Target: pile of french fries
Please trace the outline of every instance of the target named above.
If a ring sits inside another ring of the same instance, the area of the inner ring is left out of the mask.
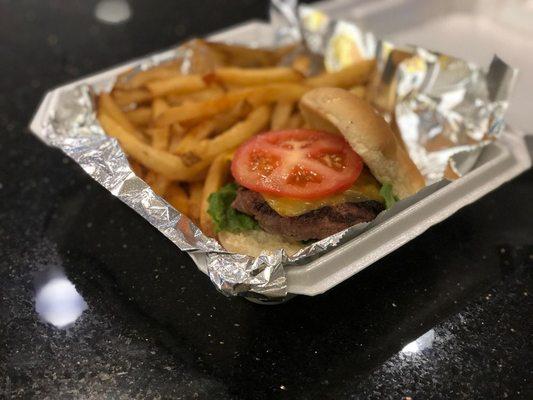
[[[116,138],[129,158],[132,169],[160,195],[178,210],[188,216],[209,236],[215,236],[208,212],[208,195],[219,190],[229,179],[229,167],[233,151],[247,139],[263,131],[305,127],[305,123],[297,107],[298,101],[305,92],[317,87],[339,87],[349,89],[361,97],[365,97],[365,87],[374,68],[374,60],[364,60],[337,72],[323,72],[310,77],[311,61],[303,53],[280,66],[283,51],[277,53],[198,41],[188,48],[200,62],[187,74],[182,73],[184,60],[169,62],[141,72],[129,72],[120,77],[110,93],[101,93],[98,98],[98,119],[108,135]]]

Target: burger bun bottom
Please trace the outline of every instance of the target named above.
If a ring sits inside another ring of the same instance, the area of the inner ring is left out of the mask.
[[[305,246],[297,242],[290,242],[279,235],[268,233],[260,229],[238,233],[234,233],[226,231],[219,232],[218,239],[227,251],[256,257],[263,253],[272,253],[280,249],[284,249],[289,256],[294,254]]]

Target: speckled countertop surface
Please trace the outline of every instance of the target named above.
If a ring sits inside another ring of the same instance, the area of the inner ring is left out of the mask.
[[[229,299],[219,295],[186,255],[181,254],[140,217],[103,190],[58,151],[47,147],[29,134],[26,126],[45,91],[61,83],[176,43],[185,38],[266,14],[265,1],[130,1],[132,17],[122,24],[108,25],[95,18],[96,1],[0,0],[0,251],[0,397],[50,399],[69,398],[330,399],[441,399],[533,398],[532,318],[533,304],[533,171],[526,173],[433,228],[399,250],[324,295],[313,298],[299,297],[277,307],[258,306],[241,299]]]

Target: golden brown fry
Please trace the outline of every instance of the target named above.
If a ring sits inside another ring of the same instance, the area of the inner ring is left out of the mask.
[[[183,188],[177,183],[172,183],[168,188],[164,196],[168,203],[170,204],[177,210],[183,214],[188,215],[189,213],[189,200],[187,194]]]
[[[210,195],[211,194],[219,190],[226,181],[229,174],[231,157],[226,152],[216,157],[211,164],[208,171],[202,191],[200,207],[200,226],[205,235],[211,236],[215,236],[211,218],[208,212],[209,204],[208,200]]]
[[[151,100],[152,96],[147,90],[141,89],[137,89],[133,90],[114,90],[112,93],[113,98],[119,106],[123,108],[131,105],[132,104],[140,104],[145,103]]]
[[[125,114],[129,121],[133,123],[134,125],[138,125],[143,126],[148,125],[151,120],[152,116],[152,111],[150,107],[140,107],[126,112]]]
[[[116,121],[123,126],[128,129],[134,129],[133,125],[128,119],[126,115],[120,108],[109,94],[104,92],[99,95],[98,100],[98,112],[103,114],[104,113],[108,115]]]
[[[227,110],[245,99],[255,106],[263,105],[268,103],[282,100],[287,101],[297,101],[310,87],[304,85],[291,83],[276,83],[274,84],[264,85],[235,90],[209,100],[198,102],[184,104],[180,106],[172,107],[159,116],[155,122],[157,126],[164,126],[176,122],[181,122],[191,120],[197,118],[206,118]]]
[[[178,123],[175,123],[170,126],[170,130],[171,134],[179,138],[183,137],[185,133],[185,129],[182,125]]]
[[[311,68],[311,60],[309,56],[307,55],[302,54],[295,57],[292,63],[292,68],[300,73],[304,76],[308,76],[310,74]]]
[[[241,102],[228,112],[217,115],[211,119],[204,120],[194,126],[184,135],[180,141],[171,146],[169,151],[174,154],[179,154],[194,151],[198,141],[205,139],[213,135],[227,130],[245,116],[248,111],[249,106],[243,102]]]
[[[244,121],[239,122],[229,129],[212,139],[205,139],[199,142],[197,151],[203,158],[212,160],[214,157],[222,153],[233,149],[252,136],[258,133],[265,128],[268,124],[271,112],[269,106],[263,105],[252,111]]]
[[[162,127],[156,128],[151,129],[152,142],[152,146],[156,149],[161,150],[168,150],[170,133],[170,129],[167,125],[166,127]]]
[[[135,174],[137,176],[142,179],[143,179],[147,172],[145,167],[136,161],[130,158],[128,160],[130,167]]]
[[[195,126],[185,134],[178,144],[173,148],[171,152],[175,154],[179,154],[194,150],[195,144],[197,144],[199,139],[207,137],[213,130],[215,125],[213,120],[206,120],[201,122]]]
[[[249,89],[246,97],[251,104],[255,106],[280,101],[298,101],[303,95],[307,91],[311,89],[310,87],[300,84],[290,83],[276,83],[272,84],[254,87]]]
[[[205,120],[198,124],[189,131],[191,135],[191,137],[197,140],[203,139],[209,137],[216,127],[216,121],[215,119],[211,119],[209,120]]]
[[[186,93],[191,92],[205,88],[206,84],[200,75],[179,75],[168,79],[150,82],[145,85],[154,97],[161,96],[171,93]]]
[[[217,79],[227,84],[242,86],[262,85],[277,82],[298,82],[304,77],[298,72],[291,68],[285,67],[259,68],[247,68],[223,67],[221,68],[217,68],[214,73]]]
[[[190,192],[189,201],[189,214],[190,218],[194,220],[195,222],[199,222],[200,218],[200,213],[202,198],[202,192],[204,184],[201,182],[194,182],[189,185],[189,194]]]
[[[307,84],[314,87],[331,86],[347,88],[352,86],[364,84],[368,81],[375,66],[375,60],[363,60],[336,72],[326,72],[310,78],[306,79]]]
[[[181,105],[185,102],[190,102],[205,101],[224,94],[224,90],[220,86],[214,85],[209,87],[195,92],[183,94],[177,94],[171,93],[166,96],[167,101],[170,105],[175,106]]]
[[[224,65],[231,65],[248,68],[272,66],[278,64],[281,59],[288,53],[294,49],[294,45],[285,46],[272,50],[260,49],[217,42],[203,42],[210,50],[215,51]]]
[[[152,118],[155,119],[165,111],[171,107],[166,103],[166,101],[160,98],[156,98],[152,103]]]
[[[190,120],[197,118],[209,117],[224,111],[230,108],[239,102],[245,99],[249,91],[243,90],[218,96],[212,99],[199,102],[189,103],[170,108],[164,112],[156,119],[155,124],[158,126],[162,126],[169,125],[176,122],[180,122]]]
[[[167,189],[171,183],[169,179],[152,171],[149,171],[144,178],[145,181],[152,189],[157,195],[162,196],[166,193]]]
[[[275,130],[286,128],[290,116],[293,109],[294,103],[289,101],[278,101],[274,107],[272,114],[270,129]]]
[[[350,92],[354,93],[357,96],[362,99],[365,99],[366,95],[366,87],[364,86],[355,86],[350,89]]]
[[[301,114],[298,112],[291,116],[287,122],[286,127],[286,128],[291,129],[295,129],[300,128],[304,125],[304,121]]]
[[[129,78],[133,72],[133,68],[128,68],[127,70],[123,72],[118,75],[115,83],[113,88],[116,89],[127,89],[127,85]]]
[[[251,110],[251,106],[245,101],[239,103],[226,113],[222,113],[213,117],[213,130],[206,135],[198,135],[197,138],[202,139],[218,134],[225,131],[245,117]]]
[[[145,141],[143,134],[139,132],[127,117],[127,116],[119,107],[108,93],[102,93],[99,97],[98,108],[99,106],[99,113],[108,115],[127,130],[139,139]]]
[[[171,135],[168,152],[173,153],[171,154],[176,154],[180,141],[181,143],[182,138],[175,135]]]
[[[181,75],[180,71],[176,69],[177,68],[172,69],[168,67],[154,67],[144,71],[139,72],[133,76],[131,78],[124,86],[129,89],[137,89],[142,87],[146,84],[153,81],[159,80],[163,80],[168,79]]]
[[[203,173],[209,165],[209,161],[203,160],[188,168],[183,162],[181,158],[163,151],[155,149],[143,142],[137,138],[106,114],[99,115],[100,122],[107,134],[118,139],[124,151],[134,159],[149,169],[161,174],[169,179],[192,182],[201,179]]]

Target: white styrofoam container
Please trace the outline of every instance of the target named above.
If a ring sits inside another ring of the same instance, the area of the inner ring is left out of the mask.
[[[288,292],[293,294],[316,295],[326,291],[422,233],[431,226],[443,220],[464,206],[473,202],[530,167],[531,161],[522,133],[507,131],[499,142],[484,148],[473,169],[464,177],[447,185],[359,236],[319,258],[305,265],[287,267]],[[421,7],[413,7],[413,1],[379,0],[341,1],[318,4],[334,17],[341,16],[345,19],[351,16],[364,24],[369,21],[377,26],[381,24],[388,29],[388,38],[395,42],[395,35],[408,37],[410,43],[423,45],[439,50],[446,50],[430,44],[446,44],[446,39],[437,33],[431,34],[435,41],[427,44],[428,27],[420,31],[421,37],[417,41],[415,25],[423,23],[417,11]],[[60,92],[79,84],[91,84],[97,91],[106,88],[113,77],[139,63],[140,59],[79,80],[53,90],[45,96],[30,125],[32,132],[39,132],[57,101]],[[269,24],[258,21],[251,21],[211,35],[211,39],[242,43],[255,43],[259,45],[270,45],[274,39],[273,31]],[[403,3],[412,9],[399,14],[397,10],[391,15],[391,7],[401,7]],[[410,30],[402,30],[400,25],[388,23],[397,19],[398,15]],[[171,57],[173,50],[156,53],[162,60]],[[517,118],[532,118],[517,106]],[[465,17],[477,18],[477,14],[472,10]],[[463,55],[463,58],[482,63],[486,62]],[[440,2],[427,1],[438,4],[437,13],[444,7]],[[395,26],[399,27],[396,32],[390,28]],[[412,18],[412,22],[406,21],[407,17]],[[379,36],[380,30],[374,29]]]

